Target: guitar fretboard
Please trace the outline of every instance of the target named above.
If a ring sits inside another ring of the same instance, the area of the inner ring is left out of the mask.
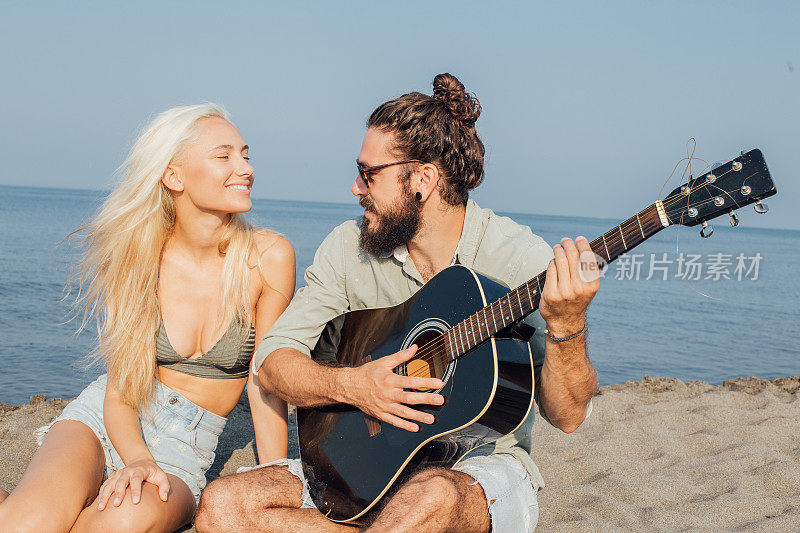
[[[453,361],[497,333],[521,320],[538,309],[542,291],[545,285],[546,271],[539,274],[467,318],[443,334],[444,342],[448,360]],[[664,227],[660,219],[656,204],[653,204],[591,242],[590,245],[593,252],[608,264],[620,256],[654,235]]]

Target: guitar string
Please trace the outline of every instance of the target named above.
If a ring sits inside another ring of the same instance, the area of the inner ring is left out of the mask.
[[[710,183],[698,177],[694,186],[690,188],[685,200],[688,202],[691,197],[691,193],[705,186],[713,186],[713,183]],[[678,196],[670,200],[666,200],[662,202],[662,206],[665,208],[674,206],[684,201],[684,198]],[[626,224],[632,225],[636,216],[634,216],[620,224],[619,226],[623,226]],[[729,168],[729,170],[717,176],[716,179],[722,178],[734,170]],[[701,200],[698,202],[693,204],[687,203],[687,208],[694,206],[709,200]],[[618,236],[614,242],[618,244],[621,240]],[[649,209],[649,207],[642,211],[636,214],[638,215]],[[722,191],[726,194],[730,195],[730,191]],[[745,180],[751,178],[755,173],[747,177]],[[609,231],[615,231],[613,229]]]
[[[680,165],[685,161],[690,162],[685,165],[682,178],[685,178],[687,169],[691,170],[691,161],[694,160],[700,161],[706,165],[699,174],[704,174],[708,170],[712,170],[710,165],[705,159],[698,157],[694,157],[694,153],[696,148],[696,143],[689,156],[688,149],[688,141],[687,144],[687,156],[677,161],[670,174],[662,186],[657,197],[660,197],[664,189],[672,178]],[[694,140],[692,137],[690,140]]]
[[[662,204],[665,209],[670,208],[684,201],[690,201],[691,193],[705,186],[713,186],[713,184],[698,178],[696,185],[690,189],[685,199],[680,197],[665,201]],[[624,230],[635,229],[638,224],[637,217],[652,207],[652,205],[617,226]],[[608,236],[605,241],[606,246],[615,247],[622,242],[624,244],[622,237],[614,236]],[[700,200],[694,203],[687,203],[686,208],[693,207],[709,200]],[[719,179],[725,176],[733,170],[731,169],[716,177]],[[615,231],[615,227],[604,235]],[[731,194],[727,191],[723,191],[729,195]],[[749,179],[753,174],[744,179]],[[627,235],[627,230],[623,232]],[[594,240],[603,239],[601,237]],[[634,230],[634,238],[636,232]]]
[[[689,194],[687,194],[686,201],[690,201],[691,193],[704,186],[713,186],[723,191],[724,194],[730,196],[730,192],[722,189],[717,186],[704,180],[689,190]],[[635,229],[636,217],[651,207],[649,207],[635,216],[623,222],[619,226],[626,230],[632,227]],[[624,242],[621,237],[611,236],[606,239],[606,246],[610,246],[614,247],[621,242]],[[676,197],[675,199],[663,202],[664,209],[669,208],[684,201],[684,198]],[[700,200],[694,203],[687,203],[686,208],[697,206],[710,200]],[[716,177],[721,178],[728,174],[730,170]],[[757,173],[753,173],[744,180],[746,180]],[[615,231],[615,227],[607,233]],[[601,237],[594,240],[603,239]],[[634,230],[634,238],[636,232]]]
[[[731,191],[728,191],[721,188],[713,183],[704,183],[704,187],[705,186],[713,187],[718,189],[725,195],[729,197],[734,200],[731,195]],[[695,203],[691,204],[687,204],[686,208],[696,206],[709,201],[710,200],[700,200]],[[756,172],[744,178],[743,182],[748,180],[757,174]],[[694,189],[691,190],[690,193],[694,191]],[[670,206],[675,204],[669,204]],[[680,201],[680,199],[677,200]]]
[[[444,349],[447,341],[444,334],[439,334],[438,336],[419,348],[413,360],[422,360],[429,364],[434,362],[433,358],[437,356],[435,350]],[[650,206],[633,217],[623,222],[618,226],[622,230],[634,227],[634,223],[641,224],[641,220],[636,220],[639,215],[650,209]],[[492,308],[491,311],[494,319],[495,312],[494,305],[497,304],[501,307],[501,317],[502,315],[502,307],[501,300],[505,297],[507,298],[510,292],[496,300],[482,309],[485,316],[485,309]],[[695,186],[691,187],[687,196],[687,200],[691,197],[691,193],[700,188],[712,184],[703,179],[701,182],[699,177]],[[621,237],[613,237],[610,239],[606,239],[605,246],[608,247],[608,243],[611,242],[611,246],[614,247],[625,240]],[[684,201],[684,198],[677,197],[670,201],[666,201],[661,204],[665,207],[671,207],[676,204]],[[661,225],[660,222],[656,222],[655,220],[648,220],[645,222],[649,232]],[[476,312],[471,315],[460,322],[448,331],[452,331],[464,324],[478,314]],[[430,373],[421,373],[416,372],[408,375],[416,378]],[[693,204],[688,204],[687,207],[693,207],[709,200],[701,200]],[[723,177],[733,171],[731,169],[716,177],[718,179]],[[508,298],[508,304],[513,316],[513,309],[510,298]],[[470,324],[470,330],[463,333],[467,334],[472,333],[474,339],[475,335]],[[636,243],[637,247],[643,240]],[[599,241],[602,237],[591,242]],[[615,230],[613,229],[606,233],[608,233]],[[753,174],[745,179],[749,179]],[[479,330],[479,335],[483,337]],[[488,339],[488,337],[482,341],[482,342]],[[526,298],[526,300],[530,300],[530,298]],[[536,278],[532,278],[530,281]]]
[[[706,170],[710,170],[713,171],[710,164],[705,159],[693,156],[695,155],[697,144],[695,137],[691,137],[687,140],[686,147],[686,156],[677,161],[672,171],[660,189],[658,196],[660,198],[664,189],[674,175],[679,166],[685,161],[687,161],[683,171],[682,178],[685,178],[687,171],[692,175],[692,161],[696,160],[705,164],[705,166],[698,174],[705,174]]]
[[[700,187],[709,186],[717,188],[725,195],[733,199],[730,195],[730,191],[727,191],[714,184],[703,181],[703,183],[699,184],[691,189],[687,195],[687,203],[685,207],[688,209],[695,206],[700,205],[709,201],[708,199],[702,199],[690,204],[691,193],[700,188]],[[606,239],[606,246],[610,246],[614,247],[624,241],[619,237],[614,236]],[[631,226],[635,228],[634,222],[636,217],[623,222],[619,226],[629,230]],[[665,208],[670,208],[675,205],[684,201],[681,197],[663,204]],[[743,181],[746,181],[758,173],[756,172],[746,177]],[[725,176],[728,172],[717,177],[718,179]],[[613,229],[606,233],[614,232]],[[634,231],[634,237],[636,237],[636,232]],[[601,237],[594,240],[603,239]],[[673,224],[675,222],[669,221]],[[640,214],[644,212],[643,210]]]

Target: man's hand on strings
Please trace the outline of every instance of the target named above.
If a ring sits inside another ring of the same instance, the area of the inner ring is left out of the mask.
[[[402,376],[395,373],[392,369],[413,358],[418,347],[414,345],[409,348],[367,363],[352,369],[346,382],[348,402],[373,417],[403,429],[414,432],[420,431],[417,423],[433,424],[434,415],[408,407],[411,405],[442,405],[444,401],[443,395],[426,392],[413,392],[405,389],[421,390],[438,389],[444,386],[441,379],[412,376]]]

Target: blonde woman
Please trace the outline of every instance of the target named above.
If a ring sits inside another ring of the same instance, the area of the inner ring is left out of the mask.
[[[124,177],[85,229],[85,251],[80,264],[79,303],[86,317],[98,319],[100,351],[109,371],[87,387],[42,434],[41,445],[12,495],[0,494],[0,526],[1,531],[171,531],[191,521],[225,421],[247,384],[261,462],[287,457],[287,411],[285,402],[261,392],[248,369],[254,348],[287,305],[296,285],[293,247],[284,237],[249,226],[240,214],[251,209],[250,191],[254,177],[248,158],[248,148],[222,108],[210,104],[172,108],[158,116],[139,137],[124,166]]]

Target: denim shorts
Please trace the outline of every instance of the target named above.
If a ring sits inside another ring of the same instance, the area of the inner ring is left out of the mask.
[[[159,467],[165,472],[176,476],[185,482],[199,503],[201,490],[206,486],[205,473],[213,463],[218,439],[226,423],[227,419],[204,409],[191,402],[179,393],[156,381],[153,399],[149,406],[150,416],[143,414],[140,418],[142,434],[144,440]],[[103,405],[107,379],[107,375],[102,375],[84,389],[78,397],[66,406],[62,413],[51,423],[38,429],[35,434],[40,446],[46,433],[54,423],[63,420],[75,420],[83,423],[91,429],[99,440],[105,456],[105,478],[125,465],[110,440],[103,421]]]
[[[456,464],[452,469],[470,475],[482,488],[488,504],[492,527],[491,531],[499,533],[531,533],[538,523],[538,504],[537,495],[527,471],[520,461],[510,454],[496,453],[489,455],[470,457]]]
[[[489,507],[492,533],[531,533],[538,523],[538,500],[527,470],[516,458],[509,454],[497,453],[490,455],[469,457],[455,465],[452,469],[470,475],[482,488]],[[300,508],[316,508],[311,498],[308,485],[304,477],[300,459],[279,459],[252,467],[241,467],[236,472],[240,473],[268,466],[286,466],[288,471],[300,479],[303,485]]]

